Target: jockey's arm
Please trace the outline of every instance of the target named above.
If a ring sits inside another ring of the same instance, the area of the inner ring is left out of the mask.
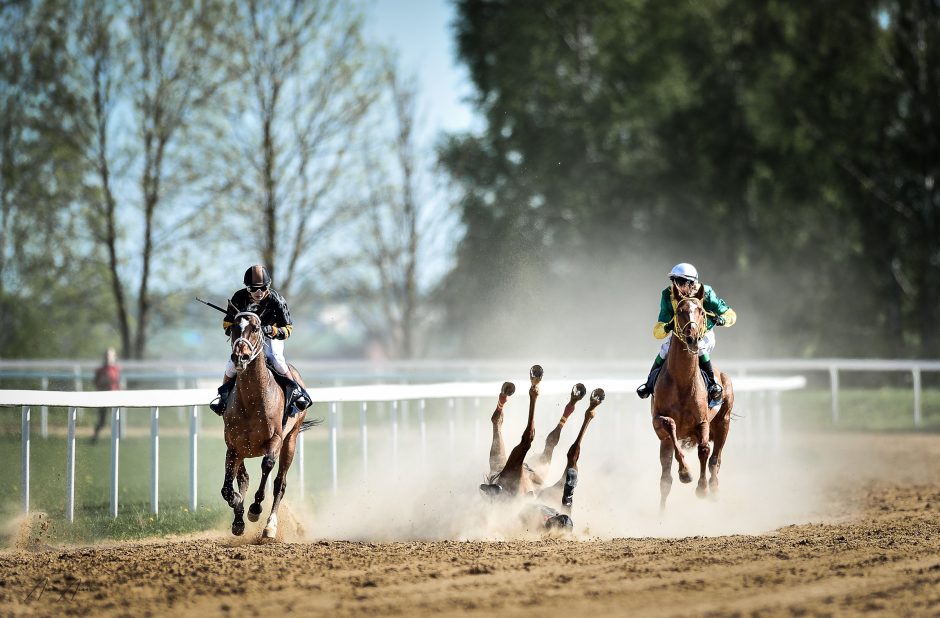
[[[656,324],[653,330],[653,334],[656,339],[664,339],[671,329],[670,325],[674,316],[674,310],[671,297],[671,290],[667,287],[661,294],[661,300],[660,313]]]

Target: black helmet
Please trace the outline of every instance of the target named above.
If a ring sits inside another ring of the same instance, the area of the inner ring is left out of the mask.
[[[269,287],[272,281],[268,272],[264,266],[260,265],[254,265],[245,272],[244,279],[244,285],[248,287],[255,287],[260,286]]]

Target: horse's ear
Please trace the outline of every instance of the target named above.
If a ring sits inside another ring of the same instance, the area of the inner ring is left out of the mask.
[[[705,292],[704,287],[705,286],[700,284],[699,283],[697,292],[695,293],[695,297],[699,300],[704,300]]]

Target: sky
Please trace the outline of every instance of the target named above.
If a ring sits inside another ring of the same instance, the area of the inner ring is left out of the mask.
[[[402,67],[417,76],[420,98],[420,121],[427,136],[436,136],[440,131],[457,132],[472,130],[479,125],[479,120],[464,99],[472,93],[472,86],[465,68],[457,63],[451,24],[456,11],[449,0],[371,0],[367,5],[367,32],[370,39],[398,50]]]

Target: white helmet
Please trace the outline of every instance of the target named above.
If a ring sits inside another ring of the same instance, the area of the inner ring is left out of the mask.
[[[687,263],[680,263],[673,267],[668,276],[671,279],[677,277],[698,281],[698,276],[696,268],[692,265]]]

